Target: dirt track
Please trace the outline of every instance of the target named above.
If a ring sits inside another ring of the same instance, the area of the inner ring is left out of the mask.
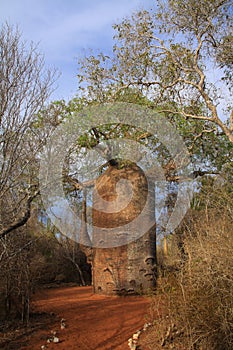
[[[51,329],[38,331],[28,337],[26,347],[21,347],[21,349],[28,350],[40,350],[42,345],[46,345],[46,349],[51,350],[128,350],[127,339],[138,329],[142,327],[145,322],[149,303],[149,300],[143,297],[136,296],[118,297],[110,297],[97,295],[93,294],[91,287],[70,287],[64,288],[45,290],[39,294],[34,304],[37,310],[53,313],[66,320],[66,328],[61,331],[59,321],[52,325]],[[58,336],[61,342],[57,344],[45,342],[50,334],[52,329],[58,332]]]

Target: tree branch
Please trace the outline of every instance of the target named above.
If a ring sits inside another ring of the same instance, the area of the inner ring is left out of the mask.
[[[233,133],[233,108],[230,115],[230,131],[232,131]]]
[[[76,190],[84,190],[82,189],[87,188],[94,187],[96,180],[96,179],[91,180],[83,182],[81,182],[77,179],[76,179],[69,175],[65,175],[66,180],[72,185],[74,186]]]
[[[31,206],[32,202],[36,197],[39,193],[39,191],[36,191],[33,195],[29,196],[27,200],[25,211],[22,216],[16,219],[13,223],[8,225],[7,227],[3,227],[0,231],[0,238],[3,238],[11,232],[20,227],[21,227],[26,224],[29,219],[31,215]]]

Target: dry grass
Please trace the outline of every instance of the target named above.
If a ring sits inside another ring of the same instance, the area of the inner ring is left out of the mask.
[[[156,320],[154,326],[142,342],[142,349],[165,349],[208,350],[233,350],[233,246],[232,195],[228,191],[225,201],[221,200],[220,206],[207,207],[191,211],[177,234],[173,239],[173,244],[182,237],[183,246],[185,254],[180,254],[177,249],[170,250],[170,254],[163,260],[163,272],[159,281],[157,293],[161,296],[165,305],[163,313],[154,317]],[[151,308],[156,312],[159,306],[152,304]]]

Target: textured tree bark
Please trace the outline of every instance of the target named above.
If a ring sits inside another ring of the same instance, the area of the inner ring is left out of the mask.
[[[100,176],[96,183],[94,191],[92,219],[93,221],[93,243],[97,248],[94,249],[93,269],[93,280],[94,290],[96,293],[113,294],[139,293],[155,287],[156,279],[156,244],[155,221],[155,200],[154,188],[148,185],[148,179],[140,168],[134,162],[126,165],[121,165],[117,164],[108,168],[104,174]]]

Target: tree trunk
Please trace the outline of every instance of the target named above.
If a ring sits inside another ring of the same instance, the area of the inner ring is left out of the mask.
[[[107,294],[121,294],[129,292],[135,293],[144,291],[148,289],[154,288],[156,275],[155,271],[156,261],[156,250],[155,243],[156,239],[155,226],[155,209],[154,188],[149,192],[148,180],[143,172],[135,163],[131,163],[124,166],[113,165],[108,168],[104,174],[100,176],[96,183],[93,196],[93,210],[92,214],[93,224],[93,242],[95,249],[93,263],[93,283],[95,292]]]

